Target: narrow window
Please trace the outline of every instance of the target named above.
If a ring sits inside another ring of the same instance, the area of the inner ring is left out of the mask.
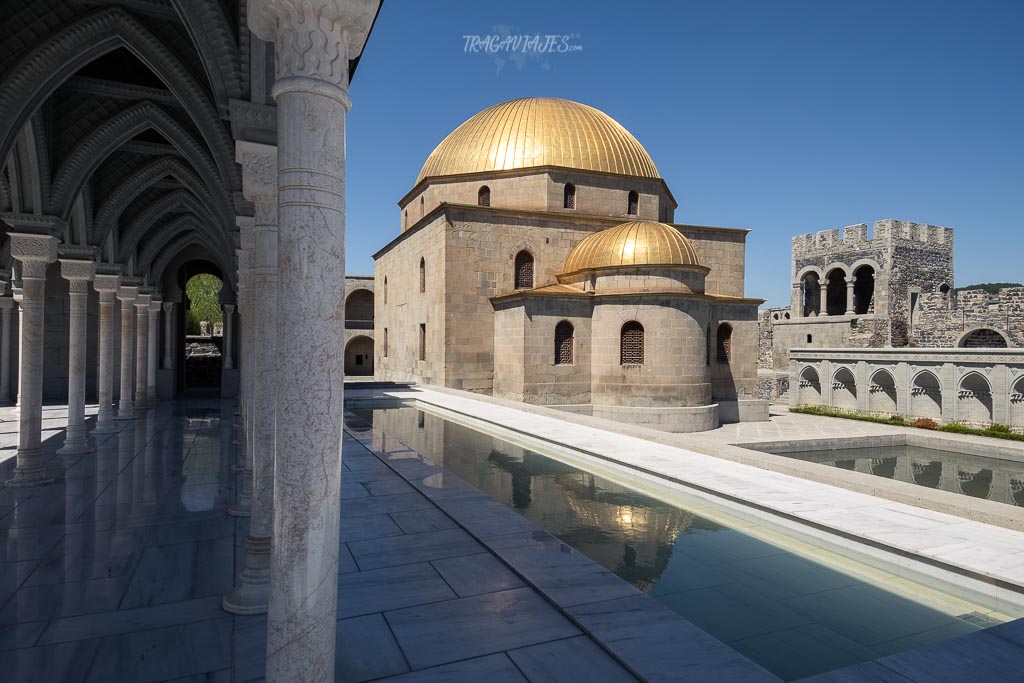
[[[576,209],[576,189],[574,185],[570,183],[567,183],[564,188],[563,207],[566,209]]]
[[[719,325],[717,334],[716,357],[718,363],[727,363],[731,362],[732,341],[732,327],[727,323],[723,323]]]
[[[388,303],[388,280],[385,275],[383,283],[383,303],[386,304]]]
[[[812,343],[813,341],[813,336],[810,334],[808,334],[807,337],[807,343]]]
[[[421,195],[420,199],[420,203],[421,217],[425,214],[424,199]]]
[[[406,209],[403,213],[403,229],[407,228],[408,226],[408,212]]]
[[[420,324],[419,329],[419,360],[424,361],[426,360],[426,324]]]
[[[554,364],[559,365],[573,365],[574,328],[572,324],[567,321],[561,321],[556,325],[554,342],[555,346],[554,357]]]
[[[515,289],[529,289],[533,288],[534,274],[534,260],[531,254],[527,251],[523,250],[516,255],[514,264],[515,272]]]
[[[635,191],[630,191],[628,195],[627,212],[628,215],[638,215],[639,209],[639,194]]]
[[[642,365],[644,362],[644,328],[639,322],[631,321],[622,326],[620,336],[620,364],[625,365]]]
[[[386,358],[388,355],[388,329],[384,327],[383,332],[382,356]]]
[[[417,429],[423,429],[425,425],[425,416],[423,411],[417,411]]]
[[[480,206],[489,207],[491,204],[491,195],[490,190],[488,186],[482,186],[478,192],[478,205]]]
[[[419,289],[420,293],[425,293],[426,289],[425,263],[425,259],[421,257],[419,265]]]

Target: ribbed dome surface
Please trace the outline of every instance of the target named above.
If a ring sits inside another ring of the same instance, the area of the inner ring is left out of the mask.
[[[543,166],[552,166],[649,178],[659,178],[658,171],[646,150],[627,130],[609,116],[590,106],[559,98],[523,98],[502,103],[484,110],[463,123],[443,140],[426,160],[417,180],[417,185],[423,178],[492,171],[501,171]]]
[[[621,266],[657,265],[700,265],[696,252],[688,239],[672,226],[654,221],[643,220],[624,223],[588,236],[577,245],[570,254],[563,269],[563,275],[583,270]]]

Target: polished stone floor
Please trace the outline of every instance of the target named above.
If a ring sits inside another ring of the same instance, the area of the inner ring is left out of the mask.
[[[80,456],[58,456],[65,414],[63,407],[47,408],[44,418],[44,447],[57,483],[32,489],[0,489],[0,681],[250,681],[262,677],[265,617],[233,617],[220,610],[220,595],[230,588],[239,566],[247,522],[226,515],[233,484],[230,473],[233,404],[214,400],[163,402],[137,420],[121,423],[119,433],[98,439],[96,453]],[[345,436],[337,681],[569,681],[589,672],[590,681],[627,681],[636,679],[455,522],[360,443]],[[9,478],[17,434],[16,409],[0,409],[0,478]]]

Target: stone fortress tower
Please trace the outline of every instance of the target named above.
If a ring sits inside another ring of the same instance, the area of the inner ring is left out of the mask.
[[[871,237],[866,224],[794,236],[792,246],[790,307],[759,311],[759,366],[761,373],[760,396],[774,396],[784,393],[791,349],[808,348],[991,347],[1024,346],[1024,288],[1007,288],[993,296],[981,289],[954,293],[954,232],[952,228],[889,219],[875,222]]]

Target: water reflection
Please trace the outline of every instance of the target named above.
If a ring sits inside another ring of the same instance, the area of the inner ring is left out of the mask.
[[[842,469],[867,473],[877,476],[1016,506],[1024,506],[1024,464],[1008,461],[910,446],[877,446],[877,447],[785,453],[780,454],[796,459],[828,465]]]
[[[353,411],[373,425],[372,444],[378,452],[419,454],[517,512],[784,679],[793,680],[976,630],[980,624],[1003,620],[988,611],[974,621],[966,620],[965,603],[951,603],[909,592],[899,577],[870,569],[871,581],[827,561],[813,548],[801,555],[757,537],[749,527],[733,528],[539,454],[410,407]],[[887,472],[898,467],[885,458],[867,461],[872,471]],[[439,474],[430,474],[431,485],[451,484]],[[850,469],[863,467],[859,459],[848,460]],[[347,425],[357,431],[359,426],[350,420]]]

